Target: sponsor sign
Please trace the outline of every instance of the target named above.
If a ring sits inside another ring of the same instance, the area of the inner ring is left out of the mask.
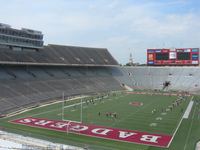
[[[169,53],[169,59],[176,59],[176,53],[177,52],[173,51]]]
[[[198,61],[192,61],[192,64],[198,64]]]
[[[153,61],[149,61],[148,64],[154,64],[154,62]]]
[[[199,49],[198,48],[194,48],[193,47],[192,52],[199,52]]]
[[[185,49],[184,52],[190,52],[192,50],[188,49]]]
[[[49,130],[53,130],[63,132],[68,132],[88,136],[107,139],[126,142],[141,144],[159,147],[168,147],[169,144],[172,138],[172,136],[171,135],[159,134],[155,134],[144,132],[137,131],[133,130],[129,130],[113,128],[94,125],[88,125],[80,123],[74,122],[64,121],[52,120],[40,118],[35,118],[29,117],[27,118],[23,118],[11,121],[12,123],[25,125],[28,126],[40,128],[44,128]]]
[[[159,49],[154,51],[157,53],[161,53],[161,50]]]
[[[153,55],[154,54],[148,54],[148,59],[149,61],[153,61],[154,60]]]
[[[199,58],[198,59],[198,54],[192,54],[192,60],[198,60]]]
[[[183,52],[185,50],[180,49],[176,49],[177,52]]]
[[[169,50],[164,50],[166,49],[162,50],[162,53],[169,53]]]
[[[154,50],[148,49],[148,51],[147,49],[148,53],[154,53]]]

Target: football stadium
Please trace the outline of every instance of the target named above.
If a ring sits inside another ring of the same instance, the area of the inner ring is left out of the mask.
[[[22,150],[33,149],[81,150],[85,149],[90,150],[159,150],[163,149],[174,150],[187,150],[198,149],[200,137],[200,95],[200,87],[199,48],[177,49],[174,51],[163,49],[148,49],[147,66],[123,66],[119,65],[117,60],[110,54],[108,49],[104,48],[98,48],[71,46],[50,44],[44,45],[43,36],[42,32],[24,28],[19,30],[5,24],[0,24],[0,138],[0,149],[18,149]],[[177,54],[176,60],[174,59]]]

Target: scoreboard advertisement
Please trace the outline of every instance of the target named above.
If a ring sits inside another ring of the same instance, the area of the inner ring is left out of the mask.
[[[147,65],[158,66],[173,65],[177,65],[181,66],[188,65],[194,66],[199,65],[199,48],[179,48],[174,50],[166,49],[147,49]]]

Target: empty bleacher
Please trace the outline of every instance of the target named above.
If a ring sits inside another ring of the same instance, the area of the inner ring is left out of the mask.
[[[169,85],[168,90],[175,91],[190,91],[188,92],[199,94],[200,90],[200,82],[199,78],[200,74],[200,68],[195,66],[196,67],[186,67],[188,66],[182,67],[153,67],[140,66],[136,67],[112,67],[112,73],[115,78],[122,84],[125,84],[135,89],[145,89],[158,90],[162,90],[163,88],[163,84],[166,80],[170,82],[170,87]]]
[[[121,89],[120,85],[116,79],[114,79],[106,67],[118,65],[117,61],[110,54],[106,48],[94,48],[70,46],[56,45],[47,45],[39,49],[14,47],[0,45],[0,114],[6,114],[15,110],[22,109],[22,108],[56,100],[61,98],[64,91],[66,97],[67,96],[86,94]]]
[[[117,61],[110,54],[107,49],[101,48],[97,48],[77,47],[71,46],[51,45],[47,45],[40,49],[35,50],[33,49],[21,49],[16,50],[4,47],[0,48],[0,64],[19,64],[50,65],[58,65],[75,66],[80,65],[89,66],[87,65],[94,66],[98,66],[107,65],[105,66],[114,65],[118,65]]]
[[[58,99],[62,97],[62,93],[64,92],[66,96],[85,94],[108,91],[116,90],[120,90],[121,88],[119,84],[108,72],[106,68],[102,67],[64,67],[62,66],[58,67],[48,66],[50,67],[44,66],[0,66],[0,72],[2,75],[0,78],[0,114],[5,114],[10,112],[14,110],[20,109],[28,106],[37,105],[49,101],[53,101]]]

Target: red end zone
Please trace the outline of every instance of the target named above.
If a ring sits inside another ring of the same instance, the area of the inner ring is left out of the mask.
[[[114,128],[104,127],[103,126],[89,125],[79,123],[64,121],[52,120],[36,118],[28,117],[29,118],[24,118],[11,121],[12,123],[25,125],[33,127],[49,129],[50,130],[54,130],[62,132],[67,132],[67,131],[71,133],[80,134],[87,136],[89,136],[114,140],[126,142],[141,144],[153,146],[162,147],[168,147],[169,143],[172,138],[173,137],[169,135],[151,134],[146,132],[142,132],[131,130],[126,130]]]

